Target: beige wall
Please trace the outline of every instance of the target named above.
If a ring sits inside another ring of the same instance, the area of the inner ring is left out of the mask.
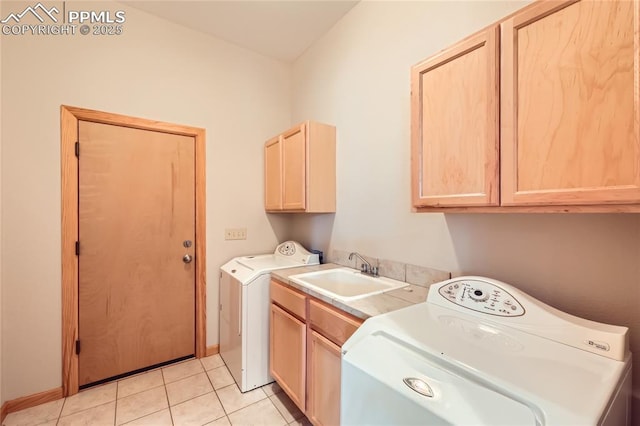
[[[234,255],[272,251],[280,237],[282,218],[267,218],[263,209],[262,182],[263,178],[262,147],[264,139],[290,125],[290,66],[118,4],[92,2],[85,5],[73,3],[73,7],[86,10],[126,8],[126,19],[124,35],[107,37],[92,36],[56,37],[2,36],[2,193],[3,227],[2,246],[11,249],[2,251],[2,332],[3,354],[2,396],[7,400],[61,386],[61,340],[59,107],[64,104],[202,127],[207,129],[207,345],[218,343],[218,268]],[[248,227],[248,240],[224,242],[224,227]],[[2,5],[4,10],[25,8],[25,4]]]
[[[511,283],[543,301],[575,315],[631,327],[631,348],[634,352],[636,407],[640,409],[640,256],[640,215],[614,215],[418,214],[410,212],[410,66],[520,7],[519,3],[473,2],[361,2],[293,64],[293,121],[311,118],[335,124],[338,132],[337,151],[338,196],[336,215],[296,217],[293,236],[309,246],[359,251],[368,255],[461,273],[486,275]]]
[[[2,98],[2,46],[3,38],[0,36],[0,404],[4,403],[4,394],[2,391],[2,372],[3,368],[2,347],[2,273],[2,247],[3,243],[2,238],[2,167],[2,104],[1,100]],[[2,15],[2,8],[0,5],[0,15]]]

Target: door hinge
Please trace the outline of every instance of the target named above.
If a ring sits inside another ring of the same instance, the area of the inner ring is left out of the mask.
[[[79,241],[76,241],[75,244],[75,253],[77,257],[80,253],[80,248]]]
[[[80,353],[80,348],[81,348],[80,344],[80,340],[76,340],[75,343],[75,353],[78,354]]]
[[[78,157],[79,157],[79,142],[75,142],[75,156]]]

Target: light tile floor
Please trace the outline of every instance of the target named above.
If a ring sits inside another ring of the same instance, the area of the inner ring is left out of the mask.
[[[192,359],[82,391],[75,395],[10,414],[5,419],[2,426],[66,426],[89,425],[93,426],[146,425],[150,426],[191,425],[199,426],[204,425],[229,426],[244,425],[289,425],[306,426],[311,425],[307,419],[276,383],[270,384],[243,394],[239,390],[219,354],[201,359]]]

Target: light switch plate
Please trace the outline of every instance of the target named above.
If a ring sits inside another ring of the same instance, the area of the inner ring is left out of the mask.
[[[245,228],[226,228],[225,231],[225,240],[246,240],[247,236],[247,229]]]

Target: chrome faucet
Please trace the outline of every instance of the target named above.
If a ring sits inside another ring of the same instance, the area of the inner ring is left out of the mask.
[[[378,267],[373,266],[362,256],[358,253],[356,252],[352,252],[351,254],[350,252],[348,259],[351,261],[354,255],[359,258],[363,262],[360,267],[361,273],[375,277],[378,277]]]

